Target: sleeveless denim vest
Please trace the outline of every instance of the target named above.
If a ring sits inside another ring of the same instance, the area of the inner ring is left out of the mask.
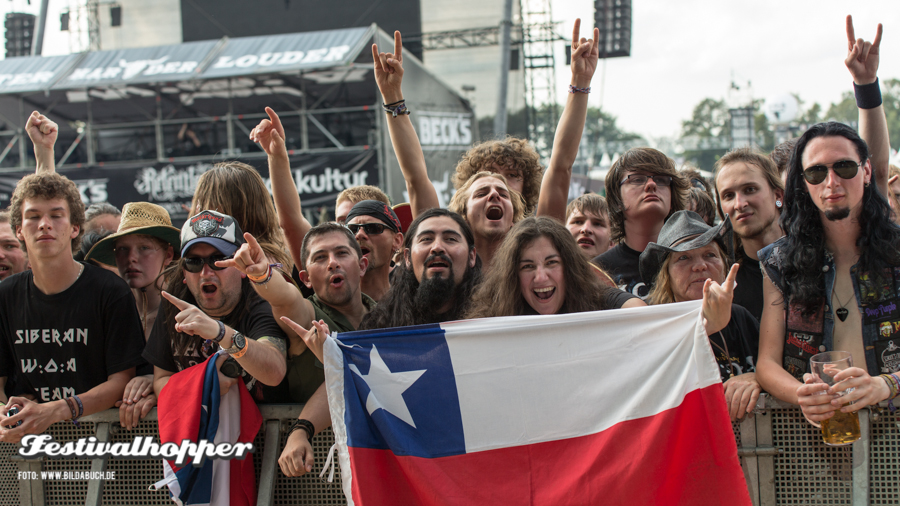
[[[881,276],[873,276],[868,272],[859,272],[855,264],[850,271],[863,326],[862,333],[867,372],[872,376],[900,371],[900,267],[886,269]],[[809,372],[809,358],[818,353],[833,350],[834,309],[829,303],[834,284],[835,274],[833,258],[826,252],[822,268],[825,274],[824,300],[813,314],[804,316],[796,304],[789,304],[785,299],[785,339],[782,355],[782,366],[801,382],[804,373]],[[782,274],[782,262],[786,240],[784,237],[759,251],[760,264],[770,279],[783,295],[785,290]]]

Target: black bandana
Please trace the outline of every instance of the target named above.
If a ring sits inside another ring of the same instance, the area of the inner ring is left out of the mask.
[[[392,209],[386,204],[382,202],[374,200],[364,200],[354,205],[347,217],[347,223],[353,218],[359,216],[369,216],[377,218],[391,228],[395,233],[400,231],[401,225],[400,221]]]

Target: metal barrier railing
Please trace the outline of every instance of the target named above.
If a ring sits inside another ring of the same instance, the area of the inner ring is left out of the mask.
[[[806,422],[798,408],[763,395],[753,415],[733,425],[739,453],[753,503],[757,506],[788,505],[900,505],[900,417],[883,409],[860,411],[862,439],[849,447],[829,447],[822,442],[821,433]],[[12,492],[0,495],[0,505],[172,505],[167,489],[149,490],[150,485],[163,478],[161,461],[111,458],[105,460],[25,459],[17,455],[18,445],[2,443],[0,447],[0,489]],[[264,422],[255,442],[259,505],[345,505],[346,501],[341,490],[339,467],[333,483],[322,482],[318,476],[333,440],[331,430],[325,431],[312,440],[316,458],[313,472],[298,478],[288,478],[282,474],[277,464],[290,425],[302,409],[302,405],[268,405],[260,407]],[[56,424],[47,431],[58,442],[92,436],[110,442],[131,442],[137,436],[148,436],[158,440],[155,409],[134,431],[123,430],[118,425],[118,409],[83,418],[79,428],[67,423]],[[99,480],[40,478],[42,472],[115,471],[115,480]],[[38,476],[38,479],[20,479],[20,476]]]

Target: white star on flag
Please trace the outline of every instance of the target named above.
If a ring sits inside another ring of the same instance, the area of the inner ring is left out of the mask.
[[[415,424],[402,395],[411,385],[417,381],[426,370],[398,372],[392,373],[384,362],[374,344],[370,354],[370,367],[368,375],[363,375],[353,363],[348,366],[352,371],[363,379],[370,389],[366,402],[366,407],[370,415],[380,408],[389,412],[401,420],[416,428]]]

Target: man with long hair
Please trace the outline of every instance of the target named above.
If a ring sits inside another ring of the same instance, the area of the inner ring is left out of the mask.
[[[765,390],[783,400],[799,405],[812,423],[831,418],[837,411],[852,412],[886,399],[896,393],[890,375],[900,369],[900,364],[884,358],[900,339],[885,323],[900,320],[897,283],[900,278],[900,229],[891,221],[888,203],[875,185],[867,145],[851,127],[835,122],[815,124],[798,139],[788,173],[781,227],[786,235],[760,252],[760,262],[765,271],[764,302],[760,331],[759,381]],[[824,387],[809,372],[809,360],[812,354],[831,350],[848,351],[852,356],[854,366],[835,375],[836,384],[827,390],[829,394],[847,392],[844,396],[820,395]]]
[[[284,402],[288,399],[278,392],[265,388],[279,386],[285,375],[286,336],[274,319],[270,305],[254,293],[242,272],[222,265],[222,261],[231,257],[243,242],[241,229],[235,218],[207,209],[188,219],[183,226],[180,238],[182,258],[173,264],[168,273],[166,290],[162,293],[167,302],[162,305],[142,356],[154,366],[153,388],[157,397],[174,373],[203,362],[221,349],[227,353],[217,358],[220,372],[220,387],[223,394],[242,379],[257,402]]]
[[[783,235],[778,222],[784,199],[784,185],[775,163],[767,156],[750,148],[738,148],[727,153],[715,163],[715,179],[719,202],[719,213],[722,218],[729,217],[739,241],[736,250],[736,260],[741,266],[737,276],[737,284],[734,295],[734,303],[746,308],[758,321],[762,313],[762,277],[757,252],[772,243]]]
[[[445,209],[435,208],[423,212],[411,225],[403,245],[404,259],[395,269],[394,280],[389,291],[373,312],[369,313],[360,325],[361,330],[435,323],[460,319],[471,294],[481,278],[481,260],[476,254],[474,237],[470,228],[460,215]]]

